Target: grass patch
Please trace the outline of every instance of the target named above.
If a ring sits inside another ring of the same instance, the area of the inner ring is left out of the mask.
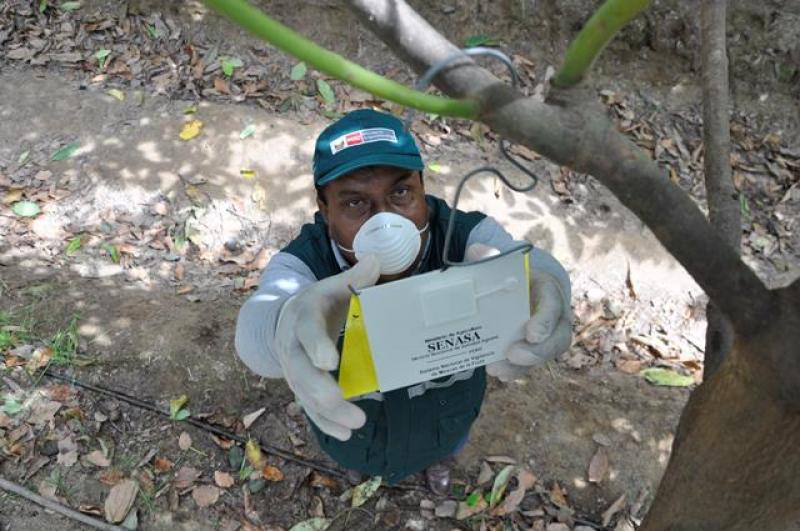
[[[68,325],[64,328],[57,331],[47,342],[48,347],[51,349],[53,354],[50,362],[55,365],[69,365],[73,363],[79,346],[78,323],[80,318],[77,314],[72,316]]]

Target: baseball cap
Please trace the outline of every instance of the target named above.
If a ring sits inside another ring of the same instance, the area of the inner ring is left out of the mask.
[[[313,173],[316,186],[321,186],[357,169],[368,166],[390,166],[423,171],[424,165],[419,150],[410,132],[406,130],[402,122],[394,116],[369,109],[359,109],[349,113],[323,130],[317,139],[313,159]]]

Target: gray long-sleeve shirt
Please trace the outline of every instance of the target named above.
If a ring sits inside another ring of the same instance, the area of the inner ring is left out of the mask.
[[[285,301],[304,287],[318,280],[307,265],[294,255],[280,251],[270,261],[261,277],[258,289],[245,303],[239,313],[236,330],[235,345],[239,357],[252,371],[261,376],[272,378],[282,378],[283,373],[274,349],[274,334],[280,309]],[[502,252],[519,244],[497,221],[487,216],[475,226],[468,236],[467,246],[478,243],[496,248]],[[546,272],[557,278],[567,303],[570,299],[570,281],[567,273],[559,262],[550,254],[540,249],[534,248],[531,253],[531,263],[534,276],[537,270]],[[344,271],[348,266],[335,245],[331,246],[340,266]]]

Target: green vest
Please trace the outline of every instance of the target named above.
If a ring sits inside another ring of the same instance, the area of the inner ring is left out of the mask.
[[[367,423],[347,441],[342,442],[323,433],[311,422],[323,450],[341,466],[370,475],[382,475],[391,485],[445,458],[466,438],[482,404],[486,382],[485,370],[479,367],[469,379],[456,382],[449,386],[428,388],[421,396],[409,398],[408,387],[383,393],[384,400],[362,399],[354,402],[366,412]],[[283,249],[303,261],[320,280],[341,272],[331,248],[327,227],[318,211],[314,223],[304,225],[299,236]],[[425,273],[443,266],[442,254],[445,234],[451,210],[443,200],[427,195],[430,226],[428,247],[419,271]],[[478,212],[457,212],[449,257],[455,261],[463,260],[467,239],[471,231],[486,216]],[[433,380],[437,384],[450,380],[449,376]]]

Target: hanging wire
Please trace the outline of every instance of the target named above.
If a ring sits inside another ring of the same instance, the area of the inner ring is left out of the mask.
[[[486,173],[494,175],[510,189],[516,192],[527,192],[533,190],[539,182],[539,178],[528,167],[512,156],[508,149],[509,143],[501,137],[499,144],[500,151],[507,160],[529,178],[532,183],[522,186],[518,186],[512,183],[500,169],[490,165],[482,166],[471,171],[464,176],[459,183],[456,190],[445,236],[443,255],[443,270],[451,266],[473,265],[493,260],[519,251],[528,252],[534,247],[529,243],[522,243],[501,253],[471,262],[455,262],[450,260],[449,253],[457,207],[463,189],[468,180],[477,175]],[[484,47],[473,47],[464,49],[449,56],[443,60],[431,66],[415,84],[415,90],[424,91],[430,84],[437,74],[449,66],[455,61],[465,56],[488,56],[499,60],[507,66],[512,78],[512,87],[517,88],[519,81],[519,76],[511,60],[507,55],[496,49]],[[409,131],[415,110],[409,108],[404,119],[406,127]]]

